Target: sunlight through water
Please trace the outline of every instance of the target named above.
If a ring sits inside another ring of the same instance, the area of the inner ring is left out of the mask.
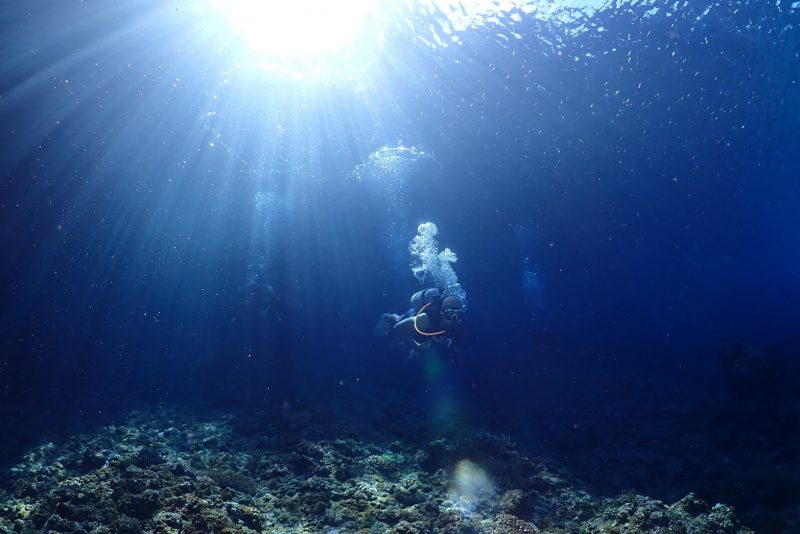
[[[382,55],[390,52],[383,49],[388,28],[398,29],[413,23],[412,13],[425,17],[432,17],[438,23],[415,28],[414,37],[435,48],[445,48],[461,42],[461,34],[469,29],[495,25],[503,38],[523,39],[530,36],[518,32],[515,26],[527,19],[573,23],[573,17],[583,18],[591,15],[606,4],[606,0],[564,0],[557,2],[538,0],[425,0],[409,1],[349,0],[345,2],[327,2],[323,0],[306,0],[302,2],[243,0],[207,0],[210,10],[200,9],[206,16],[205,26],[227,48],[237,52],[242,66],[253,67],[299,79],[356,79]]]
[[[246,54],[268,70],[282,71],[297,77],[305,77],[309,75],[324,75],[333,63],[342,62],[359,53],[355,49],[355,44],[365,37],[365,26],[376,6],[375,0],[350,0],[346,2],[330,2],[323,0],[306,0],[302,2],[245,0],[209,0],[226,25],[231,38],[240,42]],[[379,44],[380,33],[372,33],[368,37],[373,47]]]

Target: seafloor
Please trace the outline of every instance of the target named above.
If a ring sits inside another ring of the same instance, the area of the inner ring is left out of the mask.
[[[590,495],[581,483],[545,460],[525,456],[508,437],[447,424],[427,425],[414,414],[388,416],[392,428],[406,427],[406,438],[388,437],[379,429],[387,423],[358,417],[358,407],[286,408],[270,413],[227,413],[159,408],[133,412],[113,425],[33,448],[5,474],[0,487],[0,532],[105,533],[412,533],[681,533],[733,533],[752,532],[740,524],[730,506],[703,502],[691,494],[671,504],[631,493],[611,499]]]

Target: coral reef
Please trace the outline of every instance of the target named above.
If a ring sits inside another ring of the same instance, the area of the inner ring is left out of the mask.
[[[0,489],[0,532],[99,533],[329,533],[368,533],[517,534],[575,532],[685,532],[746,533],[728,505],[708,505],[691,494],[671,505],[639,495],[624,494],[612,500],[593,497],[552,464],[523,455],[509,438],[485,432],[451,432],[423,442],[371,439],[367,428],[351,428],[335,437],[325,437],[317,426],[304,423],[326,420],[309,411],[263,418],[248,415],[180,413],[164,408],[132,413],[124,422],[71,438],[59,444],[49,443],[34,448],[4,475]]]

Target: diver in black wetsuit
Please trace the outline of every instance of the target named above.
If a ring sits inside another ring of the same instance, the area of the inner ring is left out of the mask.
[[[456,339],[459,335],[465,309],[461,300],[453,295],[441,298],[438,288],[428,288],[414,294],[411,298],[411,308],[403,315],[384,313],[374,330],[375,335],[388,335],[411,346],[410,356],[413,356],[431,351],[443,350],[451,354],[451,359],[460,359]]]

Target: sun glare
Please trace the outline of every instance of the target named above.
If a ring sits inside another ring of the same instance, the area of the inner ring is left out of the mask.
[[[253,67],[300,79],[336,79],[359,80],[384,52],[384,32],[392,23],[402,27],[405,21],[392,19],[403,14],[384,0],[207,0],[201,4],[212,9],[201,9],[202,15],[208,15],[204,27],[224,49],[235,53],[237,65],[247,68]],[[460,42],[458,33],[495,21],[505,13],[528,12],[533,8],[527,0],[419,0],[403,4],[412,12],[418,7],[423,13],[434,12],[445,22],[420,29],[420,38],[432,46],[444,48]],[[569,3],[598,3],[606,0],[560,0]]]
[[[241,41],[254,60],[291,69],[293,64],[321,64],[339,59],[365,32],[365,24],[375,6],[376,0],[349,0],[338,2],[327,0],[212,0],[212,4],[222,17],[235,37]]]

